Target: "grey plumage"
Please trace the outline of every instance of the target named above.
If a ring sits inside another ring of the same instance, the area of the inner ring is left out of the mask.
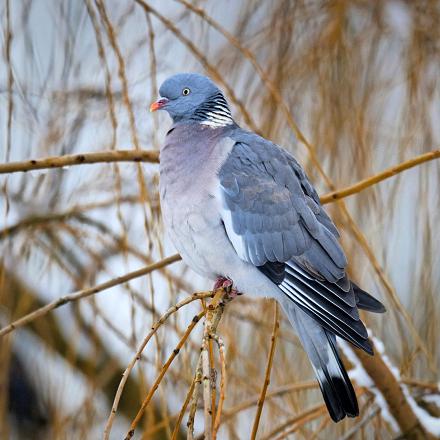
[[[260,136],[242,129],[234,122],[222,93],[207,77],[191,74],[179,74],[164,82],[159,91],[163,98],[151,108],[165,108],[173,119],[174,125],[168,133],[160,154],[160,194],[164,220],[173,242],[185,261],[196,271],[209,278],[229,277],[240,292],[274,297],[280,302],[290,321],[295,326],[316,373],[330,414],[335,421],[358,414],[356,396],[338,355],[335,334],[372,354],[367,332],[359,316],[358,307],[375,312],[384,312],[383,305],[350,281],[346,275],[347,259],[338,241],[339,233],[321,205],[317,194],[298,162],[285,150]]]
[[[262,224],[262,231],[248,234],[244,240],[245,258],[256,265],[261,265],[268,261],[287,261],[294,256],[305,255],[314,268],[320,274],[330,277],[329,281],[335,282],[342,277],[346,263],[346,258],[334,234],[336,229],[319,203],[319,199],[299,165],[286,151],[255,134],[245,132],[237,128],[230,136],[236,143],[219,172],[219,178],[226,209],[231,211],[233,233],[243,236],[251,216],[259,217],[258,222]],[[290,241],[285,233],[287,240],[283,240],[283,232],[292,234],[295,239]],[[313,244],[314,240],[325,251],[326,256]],[[330,231],[325,225],[331,223]]]

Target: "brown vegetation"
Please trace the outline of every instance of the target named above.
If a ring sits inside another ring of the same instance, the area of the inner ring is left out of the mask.
[[[94,438],[98,435],[155,439],[200,438],[382,438],[430,438],[414,407],[414,401],[431,416],[440,417],[440,409],[425,398],[439,395],[440,273],[439,199],[440,91],[439,1],[407,2],[330,1],[227,2],[227,14],[220,2],[148,1],[119,2],[113,1],[53,2],[47,11],[35,2],[5,1],[0,8],[4,68],[0,73],[1,210],[0,321],[0,438],[21,430],[9,416],[16,396],[7,393],[12,358],[18,355],[29,372],[48,419],[33,431],[49,438]],[[169,122],[147,114],[146,107],[157,95],[158,77],[189,69],[207,73],[225,90],[237,121],[288,148],[307,170],[342,233],[352,277],[387,304],[388,314],[365,317],[372,332],[386,347],[372,358],[356,351],[355,369],[361,365],[374,384],[374,388],[356,383],[361,412],[360,419],[331,424],[305,355],[287,322],[274,303],[241,296],[230,303],[227,291],[193,293],[204,284],[186,269],[173,249],[164,238],[157,191],[158,148]],[[382,395],[396,424],[391,425],[377,398],[377,391]],[[55,379],[57,372],[66,377],[65,382]],[[72,389],[79,377],[82,385]]]

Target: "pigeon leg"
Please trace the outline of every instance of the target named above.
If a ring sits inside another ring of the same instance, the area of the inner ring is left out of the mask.
[[[243,294],[237,290],[238,289],[233,288],[233,282],[231,279],[221,276],[219,277],[218,277],[213,287],[213,290],[216,290],[222,288],[226,289],[230,298],[234,298],[238,296]]]

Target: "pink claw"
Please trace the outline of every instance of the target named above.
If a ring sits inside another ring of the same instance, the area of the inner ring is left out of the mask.
[[[224,287],[223,284],[224,283],[227,281],[231,281],[227,278],[223,277],[218,277],[215,282],[213,288],[213,290],[216,290],[222,287]]]
[[[242,294],[241,292],[237,292],[239,291],[231,286],[233,286],[233,281],[228,278],[224,277],[218,277],[214,285],[213,290],[218,290],[216,289],[222,288],[229,289],[229,296],[230,298],[234,298]]]

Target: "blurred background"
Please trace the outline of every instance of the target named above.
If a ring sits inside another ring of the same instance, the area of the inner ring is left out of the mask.
[[[286,147],[305,168],[320,194],[344,187],[415,156],[440,147],[440,2],[436,0],[374,2],[367,0],[251,0],[233,1],[1,0],[0,5],[0,162],[114,149],[158,150],[171,122],[166,114],[148,114],[149,104],[158,97],[158,85],[170,74],[188,71],[206,73],[224,90],[237,122]],[[158,199],[158,168],[156,164],[106,163],[0,176],[0,327],[58,297],[123,274],[176,253],[163,230]],[[0,339],[0,439],[100,439],[121,375],[154,322],[170,306],[195,291],[212,287],[179,262],[148,275],[67,305]],[[364,317],[370,330],[385,346],[382,355],[422,415],[435,429],[440,413],[439,370],[440,336],[440,165],[433,160],[396,176],[328,208],[341,232],[352,278],[386,304],[388,314]],[[258,439],[399,438],[399,430],[372,389],[360,389],[366,383],[356,383],[362,416],[334,425],[323,411],[306,418],[308,409],[324,404],[308,362],[287,320],[282,316],[268,393],[258,432]],[[228,380],[219,439],[249,439],[266,366],[273,322],[273,304],[268,300],[241,297],[228,304],[218,330],[225,343]],[[147,346],[144,355],[129,377],[114,423],[111,438],[122,438],[159,371],[200,306],[196,301],[173,315]],[[134,438],[170,439],[195,372],[203,328],[198,325],[160,384]],[[196,435],[202,434],[203,422],[200,410],[196,419]],[[185,438],[186,414],[177,437]]]

